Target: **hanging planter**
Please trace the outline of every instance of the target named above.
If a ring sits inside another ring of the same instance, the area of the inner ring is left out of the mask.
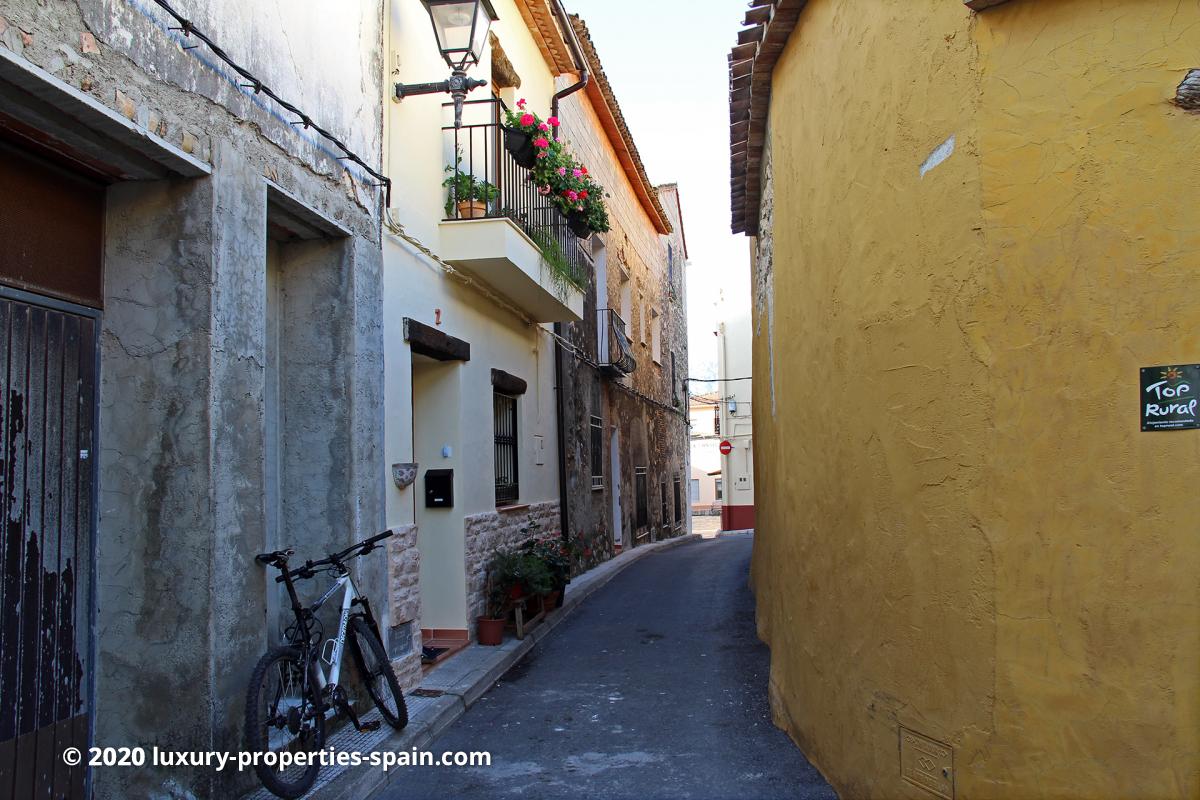
[[[593,231],[589,225],[586,215],[581,211],[576,210],[569,213],[566,217],[568,226],[571,232],[580,239],[585,239],[592,235]]]
[[[534,138],[532,134],[504,125],[503,130],[505,148],[512,157],[517,165],[526,169],[531,169],[536,165],[538,149],[534,144]]]

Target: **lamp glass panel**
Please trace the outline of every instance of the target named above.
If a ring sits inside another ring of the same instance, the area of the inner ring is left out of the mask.
[[[446,54],[452,51],[465,52],[472,46],[471,37],[477,2],[454,2],[430,4],[430,12],[441,51]]]
[[[492,21],[490,15],[484,7],[483,3],[480,3],[474,32],[475,36],[471,46],[472,57],[475,63],[479,63],[481,59],[488,36],[490,25]]]

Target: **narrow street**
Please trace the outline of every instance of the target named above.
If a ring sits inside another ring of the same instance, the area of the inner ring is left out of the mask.
[[[755,635],[753,596],[746,585],[752,538],[742,534],[686,545],[641,559],[598,592],[428,749],[492,752],[492,766],[480,768],[413,768],[380,799],[519,796],[525,798],[588,797],[834,798],[833,791],[782,731],[772,725],[767,697],[768,651]]]

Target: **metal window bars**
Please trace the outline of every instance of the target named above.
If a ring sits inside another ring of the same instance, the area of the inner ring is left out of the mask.
[[[539,193],[530,170],[520,166],[505,148],[501,114],[506,108],[500,98],[492,98],[466,102],[468,121],[458,128],[448,124],[442,128],[447,148],[445,220],[507,217],[519,226],[541,250],[547,261],[559,261],[565,270],[564,278],[582,290],[586,289],[592,268],[592,261],[583,241],[571,232],[566,219],[549,199]]]

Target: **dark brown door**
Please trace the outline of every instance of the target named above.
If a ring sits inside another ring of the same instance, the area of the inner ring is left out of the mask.
[[[89,644],[92,622],[91,593],[93,554],[97,323],[94,313],[0,288],[0,507],[0,707],[0,798],[83,798],[85,766],[68,767],[61,754],[68,747],[80,748],[86,762],[90,715]]]

